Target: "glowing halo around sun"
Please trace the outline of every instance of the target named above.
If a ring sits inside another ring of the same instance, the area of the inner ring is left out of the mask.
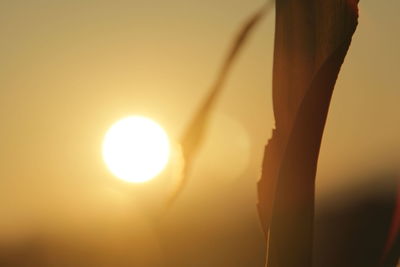
[[[122,119],[113,124],[106,134],[104,140],[102,150],[103,158],[110,171],[117,177],[123,180],[130,182],[140,183],[148,181],[157,176],[167,165],[170,154],[170,145],[168,136],[161,126],[155,122],[145,117],[137,116],[130,116]]]

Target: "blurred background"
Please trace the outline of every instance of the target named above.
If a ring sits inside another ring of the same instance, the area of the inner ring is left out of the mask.
[[[184,128],[205,95],[235,34],[243,21],[265,2],[257,0],[240,1],[236,0],[203,1],[185,0],[111,0],[4,1],[0,2],[0,234],[0,266],[263,266],[265,245],[256,209],[256,183],[259,178],[263,150],[274,126],[272,109],[271,90],[274,14],[270,14],[255,30],[237,62],[215,110],[207,137],[187,186],[173,207],[165,210],[165,200],[172,189],[179,157],[175,149],[166,170],[152,181],[142,184],[130,184],[117,179],[107,170],[101,155],[101,146],[105,132],[116,120],[134,114],[150,117],[164,127],[175,147]],[[394,0],[384,1],[363,0],[360,4],[359,25],[337,82],[322,144],[317,177],[316,266],[367,266],[379,258],[378,251],[385,241],[394,204],[400,154],[400,78],[398,71],[400,41],[398,12],[400,3]]]

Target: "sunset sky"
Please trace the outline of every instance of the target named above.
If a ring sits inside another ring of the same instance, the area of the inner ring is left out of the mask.
[[[188,266],[188,262],[197,262],[198,266],[259,266],[264,257],[264,242],[256,211],[256,183],[259,177],[263,149],[274,127],[271,90],[274,14],[269,14],[255,30],[235,65],[215,110],[210,130],[187,187],[174,206],[165,212],[165,199],[173,188],[180,157],[175,150],[165,171],[154,180],[144,184],[131,184],[118,180],[110,173],[102,159],[101,147],[105,133],[113,123],[128,115],[144,115],[159,123],[168,134],[175,149],[182,131],[208,90],[234,36],[242,22],[264,2],[251,0],[168,0],[129,0],[104,1],[74,0],[4,1],[0,4],[0,160],[0,221],[0,247],[17,248],[40,235],[42,246],[56,242],[62,249],[76,243],[93,253],[93,260],[99,260],[98,251],[110,251],[108,244],[113,243],[114,253],[122,258],[134,255],[138,266]],[[399,166],[400,152],[400,53],[399,16],[400,2],[395,0],[381,1],[363,0],[360,4],[359,24],[335,88],[321,149],[317,181],[317,194],[320,199],[346,188],[366,182],[365,173],[391,170]],[[57,245],[43,253],[57,254]],[[96,231],[106,232],[105,238],[98,238]]]

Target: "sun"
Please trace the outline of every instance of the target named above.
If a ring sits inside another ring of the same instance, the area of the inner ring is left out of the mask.
[[[170,146],[169,139],[166,133],[160,125],[148,118],[140,116],[132,116],[121,119],[112,125],[105,135],[102,150],[103,158],[110,171],[117,177],[123,180],[130,182],[140,183],[148,181],[157,176],[167,165],[170,154]]]

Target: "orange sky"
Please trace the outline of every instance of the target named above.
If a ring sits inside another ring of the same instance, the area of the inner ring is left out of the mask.
[[[173,140],[177,141],[185,124],[207,91],[224,56],[233,35],[242,21],[264,1],[221,0],[217,1],[174,0],[90,1],[0,1],[0,118],[2,125],[0,139],[0,211],[9,215],[9,227],[16,228],[26,218],[46,217],[76,195],[83,199],[88,195],[86,204],[89,211],[100,196],[106,202],[108,197],[116,207],[130,208],[131,203],[147,216],[157,216],[164,196],[169,192],[174,163],[154,182],[140,187],[122,183],[111,176],[101,159],[101,141],[108,127],[122,117],[133,114],[149,116],[163,125]],[[400,2],[393,0],[383,2],[366,0],[360,3],[360,22],[335,89],[322,146],[317,182],[320,193],[352,183],[347,178],[355,173],[391,167],[399,162],[400,150],[400,76],[398,71],[400,42],[398,13]],[[257,28],[236,64],[217,107],[211,131],[199,158],[193,178],[176,209],[176,217],[170,221],[187,226],[192,219],[182,219],[188,211],[204,202],[221,201],[220,209],[233,208],[223,198],[230,198],[243,214],[243,219],[255,227],[257,218],[255,207],[256,194],[255,185],[258,178],[263,146],[270,135],[273,124],[271,96],[271,80],[274,18],[272,13]],[[218,205],[203,216],[220,216]],[[221,218],[221,224],[235,217]],[[100,214],[109,214],[107,209]]]

